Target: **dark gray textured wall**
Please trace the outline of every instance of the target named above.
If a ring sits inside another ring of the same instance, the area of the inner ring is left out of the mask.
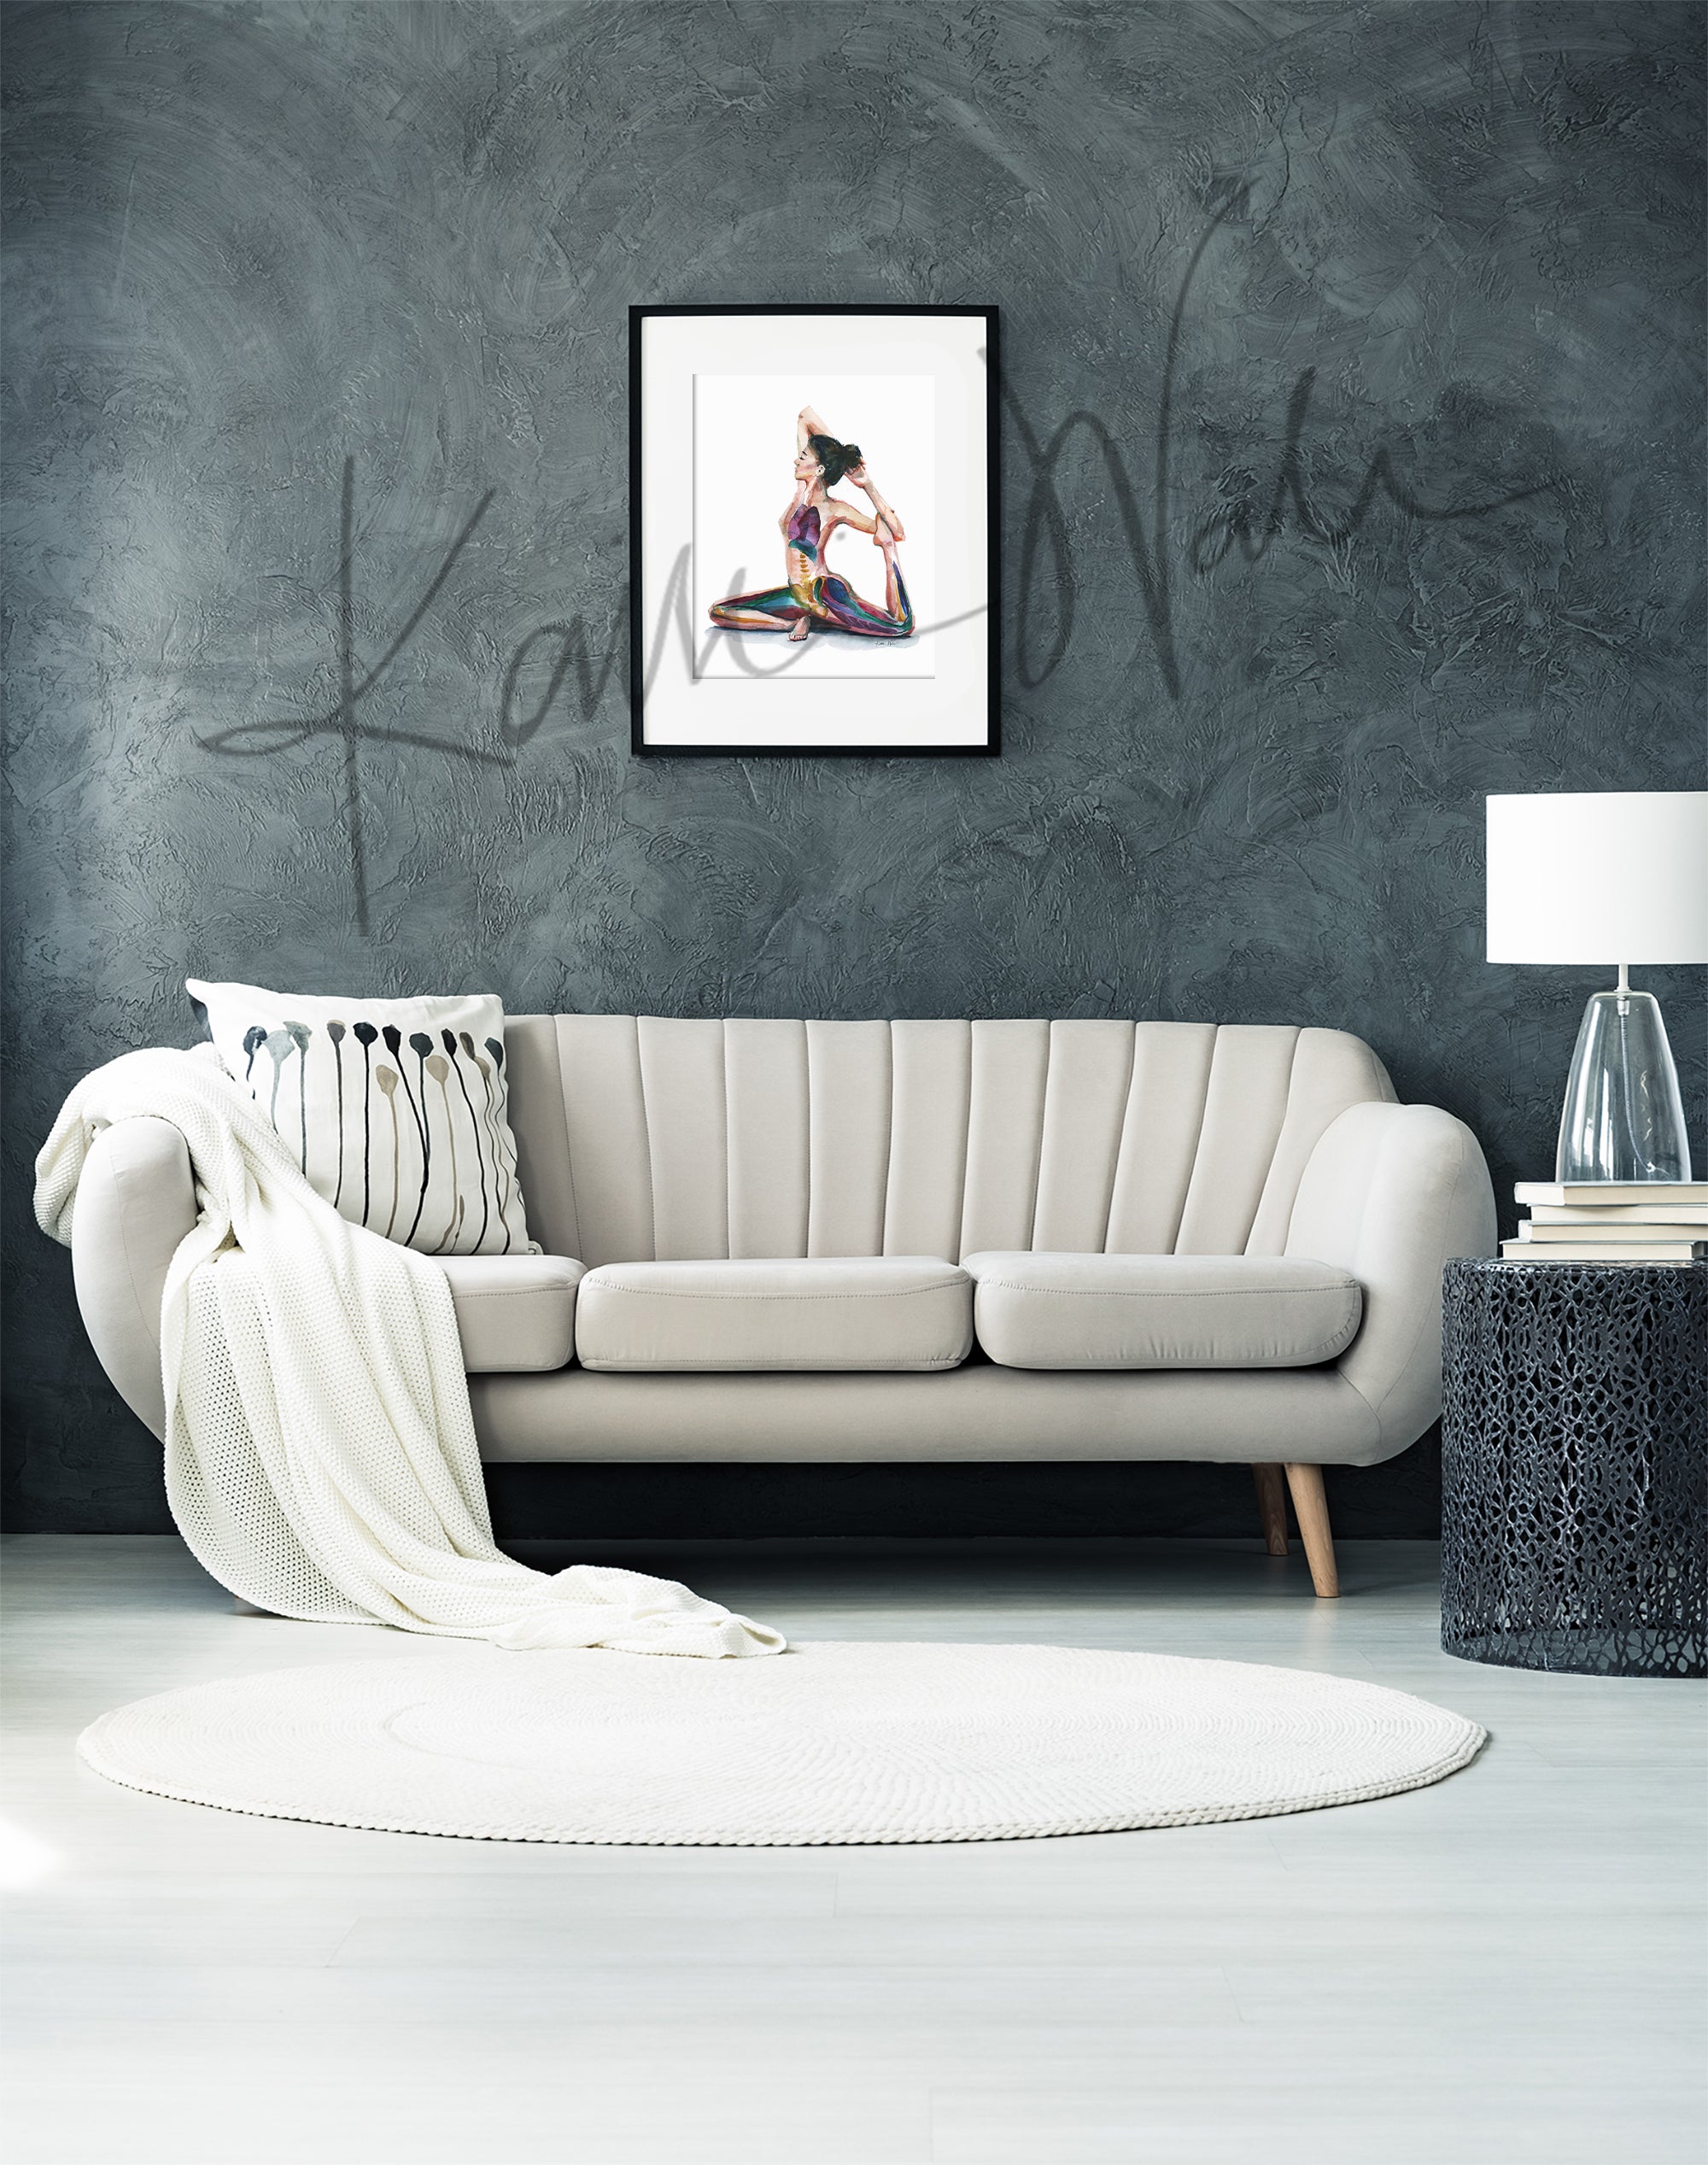
[[[1689,4],[1220,0],[800,5],[266,4],[9,6],[4,15],[9,685],[8,1451],[15,1526],[114,1529],[164,1524],[154,1446],[108,1392],[79,1332],[67,1261],[31,1225],[27,1164],[68,1084],[122,1048],[190,1038],[186,972],[327,992],[494,987],[512,1007],[867,1015],[1123,1014],[1343,1025],[1379,1048],[1405,1096],[1446,1104],[1480,1132],[1502,1184],[1549,1167],[1558,1094],[1588,973],[1496,969],[1481,959],[1481,798],[1489,789],[1701,786],[1704,14]],[[1007,341],[1005,757],[999,762],[634,763],[625,747],[626,307],[634,301],[996,301]],[[356,681],[388,653],[483,498],[491,499],[421,621],[360,703],[354,784],[336,736],[339,494],[352,460]],[[1208,1469],[1144,1489],[1152,1524],[1247,1525],[1248,1502]],[[1344,1493],[1366,1528],[1412,1531],[1429,1507],[1428,1450]],[[1704,1010],[1690,973],[1651,973],[1672,1021],[1700,1137]],[[1051,1490],[1032,1489],[1019,1523],[1050,1524]]]

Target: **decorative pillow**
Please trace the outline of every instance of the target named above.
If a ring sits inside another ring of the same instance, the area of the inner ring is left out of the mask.
[[[425,1253],[453,1255],[540,1252],[529,1238],[507,1109],[501,1002],[494,997],[378,1000],[325,998],[190,980],[185,987],[229,1074],[246,1085],[295,1156],[312,1185],[348,1219]]]

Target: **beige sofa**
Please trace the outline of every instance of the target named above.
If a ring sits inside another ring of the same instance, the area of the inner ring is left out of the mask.
[[[1475,1138],[1445,1111],[1399,1104],[1381,1062],[1357,1038],[1327,1029],[1099,1021],[833,1022],[572,1015],[513,1018],[506,1025],[512,1115],[530,1229],[545,1255],[447,1261],[479,1437],[488,1460],[1188,1460],[1252,1463],[1271,1550],[1285,1550],[1284,1467],[1318,1593],[1337,1590],[1320,1468],[1378,1463],[1413,1444],[1440,1410],[1440,1271],[1448,1257],[1493,1253],[1496,1227],[1490,1181]],[[163,1425],[157,1322],[165,1265],[196,1211],[184,1141],[165,1123],[141,1120],[107,1132],[91,1156],[75,1213],[73,1265],[92,1343],[120,1394],[158,1435]]]

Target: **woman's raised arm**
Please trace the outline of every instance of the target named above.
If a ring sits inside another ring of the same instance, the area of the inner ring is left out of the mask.
[[[860,467],[849,469],[847,477],[867,494],[879,519],[898,543],[906,539],[905,531],[898,517],[876,488],[863,463]]]
[[[815,434],[824,435],[828,434],[822,419],[810,406],[805,406],[798,412],[797,428],[798,453],[804,453],[809,448],[810,437]]]
[[[825,542],[836,528],[845,524],[877,540],[879,536],[879,522],[872,516],[838,498],[831,497],[825,500],[822,532]]]

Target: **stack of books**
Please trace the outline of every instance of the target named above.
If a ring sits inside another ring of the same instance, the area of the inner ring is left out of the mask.
[[[1535,1262],[1685,1263],[1708,1259],[1708,1183],[1594,1184],[1520,1182],[1514,1189],[1518,1202],[1530,1206],[1531,1216],[1520,1221],[1518,1238],[1501,1243],[1505,1260]]]

